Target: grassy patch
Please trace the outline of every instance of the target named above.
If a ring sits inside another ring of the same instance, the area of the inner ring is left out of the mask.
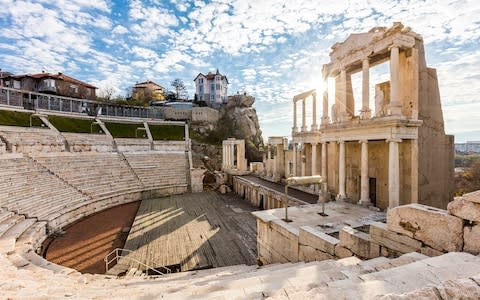
[[[91,133],[91,130],[93,130],[93,133],[98,133],[101,129],[97,123],[92,126],[92,122],[93,124],[95,120],[85,119],[70,118],[52,115],[48,117],[49,120],[58,130],[62,132],[85,133]]]
[[[13,126],[30,127],[30,113],[17,112],[13,111],[4,110],[0,110],[0,125]],[[35,127],[45,127],[45,126],[41,120],[37,117],[33,117],[32,120],[32,126]]]
[[[114,138],[136,138],[136,132],[137,128],[144,128],[143,124],[134,124],[112,123],[105,123],[106,126]],[[144,130],[138,130],[138,138],[145,138],[146,134]]]
[[[149,125],[150,130],[153,138],[155,140],[176,140],[174,141],[184,140],[184,126],[168,125]]]

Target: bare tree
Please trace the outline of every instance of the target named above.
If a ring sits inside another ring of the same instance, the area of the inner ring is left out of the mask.
[[[174,88],[176,97],[177,100],[182,99],[188,99],[188,93],[186,89],[186,87],[184,83],[181,79],[177,78],[171,82],[171,86]]]
[[[100,92],[100,97],[104,99],[106,101],[111,101],[115,93],[115,88],[111,86],[105,86]]]

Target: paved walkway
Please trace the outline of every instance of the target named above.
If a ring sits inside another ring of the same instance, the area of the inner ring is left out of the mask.
[[[284,193],[285,189],[285,187],[283,184],[271,182],[254,176],[243,176],[241,177],[250,181],[277,191]],[[318,196],[313,195],[290,187],[288,189],[288,194],[292,197],[308,203],[314,204],[318,202]]]

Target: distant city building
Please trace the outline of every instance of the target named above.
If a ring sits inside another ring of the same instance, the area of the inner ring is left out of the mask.
[[[137,83],[133,86],[132,93],[132,98],[136,100],[161,101],[165,100],[165,88],[158,84],[152,81],[148,80],[148,81]]]
[[[61,96],[85,99],[89,99],[96,100],[96,87],[69,76],[62,73],[54,74],[43,72],[36,74],[14,75],[7,76],[2,79],[4,87],[8,87],[16,89],[41,93],[47,93]]]
[[[208,106],[212,107],[217,108],[227,103],[228,97],[227,98],[228,86],[229,82],[226,76],[221,74],[217,69],[216,73],[214,74],[210,72],[206,75],[199,73],[194,80],[196,88],[195,96],[197,101],[205,101]]]
[[[469,153],[480,153],[480,141],[468,141],[465,143],[455,143],[455,150],[456,152]]]

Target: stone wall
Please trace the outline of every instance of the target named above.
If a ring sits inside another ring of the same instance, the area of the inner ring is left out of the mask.
[[[192,122],[207,123],[211,123],[215,124],[219,119],[219,111],[208,107],[194,107],[192,110]]]
[[[408,252],[417,252],[430,256],[437,256],[449,252],[468,252],[475,255],[480,254],[480,190],[457,198],[448,204],[448,211],[420,204],[410,204],[390,209],[387,214],[387,223],[371,222],[368,233],[348,226],[343,227],[338,234],[327,234],[311,226],[302,226],[295,228],[274,215],[261,212],[254,213],[257,218],[257,243],[259,259],[262,263],[275,263],[322,260],[336,258],[342,258],[354,255],[363,259],[369,259],[381,256],[390,257],[397,257]]]
[[[151,144],[149,140],[147,139],[143,139],[121,138],[117,138],[116,137],[115,142],[117,146],[117,150],[120,152],[142,151],[150,151],[151,149]]]
[[[241,177],[237,176],[233,176],[233,191],[242,197],[247,201],[253,206],[258,207],[262,209],[271,209],[284,207],[284,204],[287,199],[285,194],[261,185],[256,184]],[[289,206],[295,206],[299,205],[308,204],[295,198],[288,196],[288,200]]]
[[[186,151],[186,145],[185,141],[153,141],[153,150],[157,151],[170,152],[177,152]]]

